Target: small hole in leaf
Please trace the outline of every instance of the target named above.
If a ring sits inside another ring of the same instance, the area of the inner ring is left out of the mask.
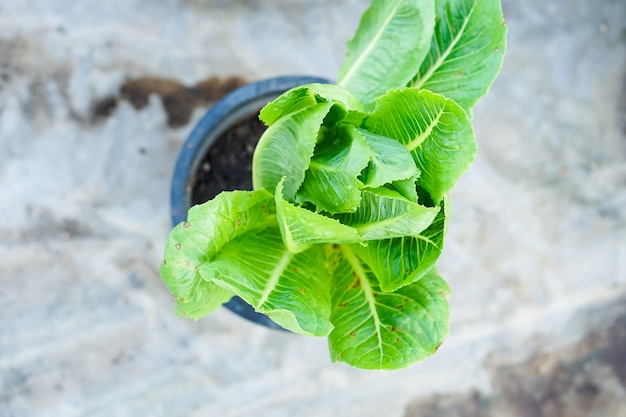
[[[175,246],[175,248],[179,250],[180,248],[181,250],[181,245],[180,243],[176,243]]]
[[[192,225],[188,222],[184,222],[183,224],[183,228],[188,228]]]

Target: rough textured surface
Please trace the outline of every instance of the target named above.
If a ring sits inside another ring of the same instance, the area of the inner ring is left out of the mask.
[[[504,350],[489,356],[485,363],[492,385],[492,391],[487,393],[476,390],[460,393],[430,396],[416,400],[407,409],[405,417],[580,417],[603,416],[622,417],[626,415],[626,314],[607,328],[591,332],[581,341],[556,348],[541,347],[528,358],[521,359]],[[617,305],[602,308],[621,308],[626,299],[621,299]]]
[[[115,108],[105,105],[97,121],[92,117],[94,105],[117,95],[125,80],[157,76],[189,87],[211,77],[242,77],[249,80],[294,73],[333,77],[366,0],[310,2],[279,0],[269,2],[206,0],[121,1],[0,0],[0,361],[0,416],[322,416],[416,416],[414,404],[463,404],[461,400],[496,403],[485,412],[524,415],[511,396],[530,396],[539,416],[560,416],[556,408],[579,394],[595,398],[583,415],[624,416],[623,338],[610,336],[623,331],[626,285],[626,4],[621,0],[503,1],[510,32],[508,53],[502,75],[474,112],[480,155],[454,192],[452,220],[440,269],[451,285],[451,335],[434,357],[407,370],[392,373],[360,371],[329,362],[325,341],[258,328],[223,310],[198,323],[173,316],[174,304],[157,276],[168,228],[169,181],[179,148],[203,109],[195,108],[188,125],[171,129],[160,98],[152,95],[140,111],[123,99]]]

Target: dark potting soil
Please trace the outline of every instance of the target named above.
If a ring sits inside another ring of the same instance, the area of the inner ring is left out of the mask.
[[[192,187],[192,205],[199,204],[214,198],[220,191],[242,190],[252,190],[252,158],[254,150],[259,139],[266,127],[258,118],[258,112],[242,120],[234,125],[217,138],[200,164]]]

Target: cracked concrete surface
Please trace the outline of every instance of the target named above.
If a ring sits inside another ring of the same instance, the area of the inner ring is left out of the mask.
[[[284,74],[310,74],[333,78],[366,0],[343,0],[334,2],[185,0],[141,1],[0,0],[0,325],[0,416],[318,416],[322,415],[381,416],[471,415],[470,406],[480,415],[531,415],[624,416],[624,340],[623,336],[626,288],[626,4],[621,0],[502,1],[509,29],[508,53],[501,76],[474,112],[480,156],[453,192],[453,214],[440,269],[451,285],[451,334],[435,356],[402,372],[365,372],[329,362],[326,341],[266,330],[222,310],[196,323],[173,316],[174,303],[159,280],[158,268],[169,227],[169,182],[179,147],[205,109],[196,107],[188,124],[172,129],[160,98],[153,94],[140,111],[123,99],[97,120],[92,117],[94,104],[118,95],[125,80],[155,76],[190,87],[210,77],[242,77],[250,81]],[[564,415],[562,406],[585,403],[569,413]]]

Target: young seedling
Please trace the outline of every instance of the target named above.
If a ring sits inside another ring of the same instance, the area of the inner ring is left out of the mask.
[[[309,84],[289,90],[260,110],[260,119],[268,126],[255,151],[253,163],[253,191],[224,192],[209,202],[190,208],[187,221],[176,226],[170,234],[161,271],[164,283],[176,298],[178,315],[198,319],[210,313],[236,295],[289,331],[299,334],[328,337],[331,359],[367,369],[396,369],[406,367],[434,353],[448,332],[448,287],[434,266],[442,251],[449,211],[447,194],[475,158],[476,144],[471,119],[472,106],[486,93],[501,67],[507,36],[499,0],[373,0],[348,46],[345,62],[340,70],[337,84]]]

